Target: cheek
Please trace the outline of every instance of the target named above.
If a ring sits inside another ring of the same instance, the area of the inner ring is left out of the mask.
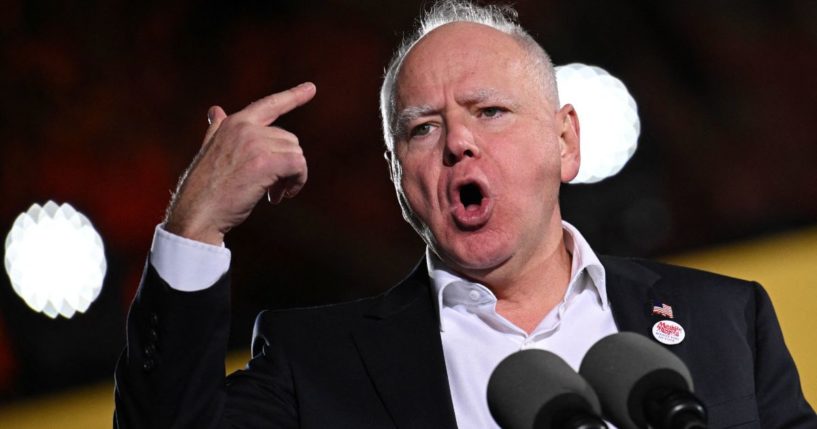
[[[421,215],[429,211],[435,200],[438,173],[435,169],[427,167],[428,163],[421,160],[411,159],[403,164],[402,176],[400,181],[402,191],[413,212]]]
[[[523,149],[506,154],[503,164],[508,187],[506,191],[519,196],[522,200],[538,199],[544,193],[551,193],[556,192],[561,181],[561,173],[560,154],[558,148],[558,144],[540,139],[528,140],[531,144],[526,144]]]
[[[559,143],[559,139],[555,136],[551,130],[543,129],[538,136],[532,136],[534,144],[529,145],[529,152],[526,158],[531,168],[537,171],[548,178],[560,178],[561,155]],[[535,164],[529,161],[536,160]],[[525,162],[524,158],[521,162]]]

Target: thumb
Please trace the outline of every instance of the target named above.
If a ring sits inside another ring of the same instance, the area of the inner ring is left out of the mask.
[[[209,142],[212,137],[219,128],[221,123],[227,116],[225,112],[221,107],[216,105],[217,106],[212,106],[208,109],[207,116],[209,126],[204,137],[203,144]]]

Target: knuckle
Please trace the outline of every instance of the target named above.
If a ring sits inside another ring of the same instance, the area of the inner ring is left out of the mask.
[[[252,171],[257,172],[267,171],[270,167],[271,162],[267,156],[257,155],[255,156],[251,156],[247,163],[247,167]]]
[[[302,147],[298,145],[295,145],[290,148],[291,153],[292,153],[301,157],[302,159],[304,155],[304,153]]]
[[[232,128],[236,126],[237,120],[234,115],[229,115],[223,119],[220,125],[220,128],[228,129]]]
[[[255,133],[252,125],[246,122],[239,122],[234,125],[235,131],[238,137],[242,140],[251,140]]]
[[[280,99],[280,93],[274,93],[263,99],[269,104],[277,104],[277,103]]]
[[[306,168],[306,162],[305,158],[301,155],[293,152],[289,152],[280,155],[281,164],[284,170],[288,172],[295,173],[302,171]]]
[[[262,102],[264,108],[269,109],[276,109],[281,102],[281,94],[277,93],[264,98]]]
[[[254,160],[261,159],[265,159],[269,157],[269,154],[267,149],[263,143],[263,141],[253,138],[247,140],[245,144],[245,149],[247,156]]]
[[[301,154],[295,154],[295,153],[291,155],[293,165],[296,169],[297,170],[301,171],[306,169],[307,165],[307,163],[305,157]]]
[[[273,134],[276,138],[286,142],[295,144],[299,144],[299,140],[297,136],[293,133],[280,127],[274,126],[270,128],[273,130]]]

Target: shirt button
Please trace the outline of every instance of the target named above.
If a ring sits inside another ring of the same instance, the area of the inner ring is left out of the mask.
[[[471,290],[469,293],[469,296],[471,300],[475,301],[479,300],[481,295],[480,295],[479,291],[475,290]]]

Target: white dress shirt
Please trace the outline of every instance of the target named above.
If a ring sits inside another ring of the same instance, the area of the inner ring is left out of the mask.
[[[450,387],[458,428],[499,428],[488,411],[487,398],[487,385],[491,373],[501,360],[516,351],[532,348],[547,350],[559,355],[574,369],[578,370],[581,360],[591,346],[601,338],[617,331],[607,297],[604,267],[579,232],[570,224],[563,222],[565,244],[572,257],[571,276],[564,298],[529,335],[496,312],[497,299],[487,287],[462,279],[445,268],[438,258],[427,250],[429,274],[437,294],[440,314],[441,336]]]
[[[166,231],[161,224],[156,227],[149,260],[159,275],[168,285],[177,290],[191,292],[205,289],[213,285],[229,268],[231,257],[231,251],[223,246],[216,246],[188,239]]]
[[[440,331],[456,419],[460,428],[498,428],[489,412],[487,404],[487,382],[492,371],[501,360],[513,352],[528,348],[537,348],[551,351],[562,357],[572,367],[577,370],[584,355],[592,344],[601,338],[617,331],[607,297],[604,268],[581,234],[570,224],[563,222],[565,243],[572,257],[571,277],[564,298],[529,335],[496,312],[496,297],[487,287],[462,279],[449,270],[427,249],[428,272],[437,296],[441,322]],[[223,246],[214,246],[187,239],[165,231],[160,224],[156,229],[151,250],[150,260],[160,277],[175,289],[185,291],[203,290],[214,284],[229,268],[231,253]]]

